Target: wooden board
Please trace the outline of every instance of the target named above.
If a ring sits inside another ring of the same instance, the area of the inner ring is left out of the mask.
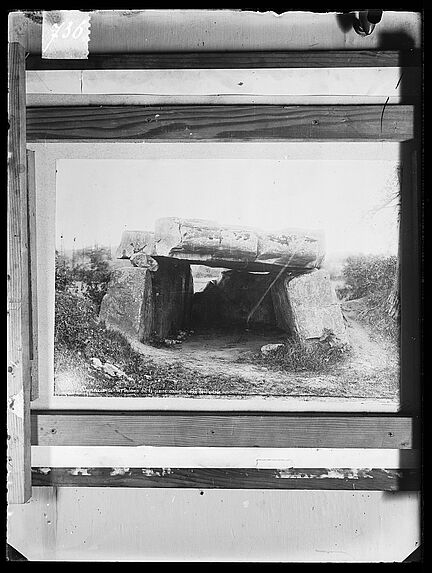
[[[141,96],[145,104],[172,103],[204,104],[218,102],[222,104],[275,103],[290,105],[323,104],[363,104],[392,103],[412,103],[420,96],[421,78],[420,68],[392,67],[334,68],[224,69],[219,70],[205,69],[186,69],[92,70],[60,70],[26,71],[27,103],[33,106],[55,96],[59,105],[68,105],[62,98],[69,96],[78,96],[85,100],[90,96]]]
[[[214,447],[300,447],[388,448],[409,449],[417,446],[418,439],[417,423],[412,418],[395,416],[346,416],[254,414],[246,414],[158,413],[135,412],[121,413],[115,412],[83,413],[66,412],[32,412],[32,444],[43,446],[103,445],[118,446],[172,446],[187,447],[191,446]]]
[[[168,488],[225,489],[282,489],[347,490],[370,490],[391,491],[404,490],[413,491],[419,489],[419,472],[413,469],[398,470],[390,469],[354,469],[340,468],[331,470],[323,468],[298,468],[287,470],[242,468],[213,468],[209,469],[197,468],[90,468],[74,468],[32,468],[32,480],[34,486],[99,487]]]
[[[37,300],[37,255],[36,238],[37,234],[36,211],[35,159],[35,152],[27,149],[27,185],[28,207],[28,220],[29,254],[28,258],[29,266],[29,282],[30,314],[29,318],[30,340],[31,380],[31,400],[37,399],[39,395],[38,374],[38,323]]]
[[[251,105],[191,106],[147,106],[55,107],[27,108],[27,142],[45,141],[128,140],[148,141],[283,141],[405,141],[413,138],[413,105],[313,106],[255,106]]]
[[[8,332],[7,421],[8,503],[25,503],[31,496],[30,437],[30,389],[31,385],[29,317],[30,307],[28,275],[28,228],[27,205],[25,100],[25,49],[19,44],[12,42],[9,46],[9,97],[8,106],[9,122],[8,145],[8,267]]]
[[[211,69],[274,68],[308,68],[371,67],[420,66],[420,54],[419,50],[395,51],[365,50],[325,50],[315,51],[254,51],[180,52],[164,53],[90,54],[87,60],[65,60],[43,59],[38,55],[31,54],[27,59],[26,65],[28,70],[50,70],[67,69],[71,70],[90,69],[160,69],[193,68],[198,69],[207,68]]]

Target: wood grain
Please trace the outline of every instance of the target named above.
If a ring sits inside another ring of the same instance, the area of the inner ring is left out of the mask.
[[[31,384],[30,357],[28,259],[28,237],[26,159],[25,88],[25,50],[20,44],[12,43],[9,46],[9,95],[8,106],[9,122],[8,145],[8,210],[7,214],[8,238],[8,271],[8,330],[7,423],[8,499],[8,503],[25,503],[31,495],[30,434],[30,388]]]
[[[36,239],[37,235],[36,212],[36,196],[35,173],[35,152],[27,149],[27,186],[28,218],[29,253],[28,260],[30,312],[29,319],[29,327],[31,371],[31,400],[37,399],[39,395],[38,376],[38,329],[37,296],[37,250]]]
[[[36,107],[27,109],[27,142],[49,141],[124,140],[179,141],[290,141],[405,141],[413,138],[413,105],[314,106],[248,105],[205,105],[169,106]]]
[[[102,412],[32,412],[32,444],[43,446],[71,446],[75,445],[90,446],[121,446],[236,447],[274,447],[377,448],[411,449],[416,447],[418,440],[416,423],[411,417],[387,416],[348,416],[244,414],[159,413],[134,412],[124,413]]]
[[[325,468],[305,469],[298,468],[287,470],[253,469],[228,469],[214,468],[210,469],[142,468],[32,468],[32,481],[34,486],[99,487],[166,488],[225,489],[287,489],[396,491],[401,490],[416,491],[419,487],[419,475],[417,470],[363,469],[338,468],[329,470]]]
[[[43,59],[38,55],[30,55],[26,62],[28,70],[91,69],[227,69],[274,68],[328,68],[351,67],[397,67],[402,65],[406,67],[420,65],[420,52],[416,50],[401,51],[343,50],[329,50],[315,51],[245,51],[183,52],[108,54],[91,54],[87,60],[65,60]]]

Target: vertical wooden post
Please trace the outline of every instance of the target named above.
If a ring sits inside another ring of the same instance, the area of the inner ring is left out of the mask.
[[[401,413],[408,413],[413,416],[419,416],[421,409],[421,290],[421,253],[422,247],[420,186],[417,162],[418,142],[411,140],[401,145],[402,178],[401,199],[401,268],[402,268],[400,289],[401,303],[401,397]]]
[[[29,248],[28,259],[28,267],[29,299],[30,305],[29,328],[30,359],[31,367],[31,400],[37,399],[39,395],[38,370],[38,327],[37,304],[37,259],[36,236],[36,211],[35,166],[35,152],[27,149],[27,191],[28,213],[28,244]]]
[[[8,479],[7,483],[9,503],[24,503],[31,497],[30,399],[31,376],[29,350],[29,297],[28,272],[28,236],[26,142],[25,52],[23,46],[17,43],[10,43],[8,67],[9,79],[8,111],[9,117],[8,150],[8,265],[8,330],[7,423],[8,441],[7,456]]]

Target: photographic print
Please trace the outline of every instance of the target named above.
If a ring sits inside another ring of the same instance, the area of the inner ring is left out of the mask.
[[[400,164],[386,160],[303,160],[212,158],[210,146],[208,159],[66,159],[57,161],[56,196],[55,323],[54,377],[56,395],[136,397],[186,396],[191,397],[238,398],[258,397],[379,398],[399,400],[399,267],[398,263]]]

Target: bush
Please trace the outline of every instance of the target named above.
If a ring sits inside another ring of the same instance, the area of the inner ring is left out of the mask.
[[[350,257],[346,260],[343,270],[345,286],[338,289],[338,296],[347,300],[363,298],[363,308],[358,313],[358,319],[372,327],[374,333],[398,343],[400,331],[398,320],[389,316],[389,296],[392,290],[397,269],[397,256],[365,256]]]
[[[96,305],[86,298],[67,292],[57,292],[55,308],[55,347],[60,351],[59,355],[66,352],[80,353],[88,360],[93,357],[99,358],[103,362],[110,362],[119,365],[128,374],[140,374],[145,370],[141,355],[134,350],[128,341],[121,333],[107,329],[104,324],[97,321]]]
[[[99,311],[102,300],[107,291],[111,273],[109,261],[111,255],[108,249],[103,247],[99,248],[93,248],[83,249],[80,253],[81,257],[87,257],[89,262],[77,265],[73,270],[74,280],[81,281],[84,287],[84,293],[96,306]]]
[[[83,351],[86,345],[95,333],[98,328],[96,311],[95,306],[91,301],[87,299],[68,292],[57,291],[55,305],[55,344]]]
[[[82,294],[95,304],[97,313],[99,311],[102,300],[107,291],[111,273],[109,260],[110,254],[109,249],[102,247],[100,248],[89,248],[83,249],[77,253],[78,263],[72,267],[70,260],[56,252],[55,271],[55,287],[56,291],[73,293],[77,291],[77,283],[80,283]]]
[[[393,283],[397,265],[397,256],[361,255],[348,257],[345,262],[343,268],[343,276],[345,280],[345,286],[337,290],[340,296],[349,299],[355,299],[376,294],[383,294],[388,295]]]
[[[63,292],[69,289],[73,282],[74,278],[72,270],[69,265],[68,260],[62,256],[56,250],[55,263],[55,290],[58,291]]]

